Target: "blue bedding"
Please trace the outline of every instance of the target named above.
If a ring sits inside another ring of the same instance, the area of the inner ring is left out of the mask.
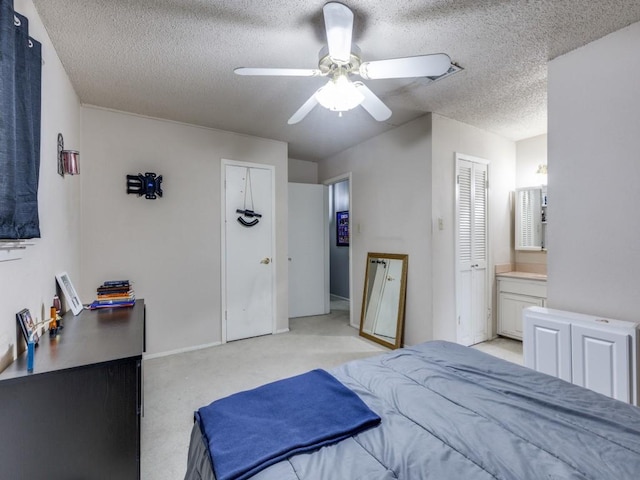
[[[261,470],[292,455],[317,449],[325,445],[337,442],[378,424],[381,418],[370,410],[359,397],[324,370],[314,370],[305,374],[272,383],[218,400],[196,411],[196,419],[207,441],[217,480],[240,480],[248,478]]]
[[[564,381],[453,343],[435,341],[348,363],[331,370],[331,374],[360,397],[382,420],[378,426],[312,452],[292,456],[272,465],[253,476],[251,480],[497,480],[579,479],[584,480],[638,480],[640,476],[640,409]],[[198,433],[195,426],[186,479],[214,479],[208,458],[198,454]]]

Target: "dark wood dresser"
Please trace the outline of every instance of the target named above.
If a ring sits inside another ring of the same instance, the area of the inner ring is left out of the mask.
[[[27,373],[26,351],[0,374],[0,478],[37,480],[102,479],[140,479],[140,418],[142,413],[143,389],[142,356],[145,338],[145,303],[140,298],[132,308],[108,309],[91,311],[85,310],[75,317],[69,312],[63,318],[64,329],[53,339],[46,332],[35,349],[34,373]]]

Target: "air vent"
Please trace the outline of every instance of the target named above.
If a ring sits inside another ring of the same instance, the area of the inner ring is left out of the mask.
[[[439,76],[421,77],[416,80],[416,83],[424,85],[428,85],[432,83],[440,80],[444,78],[449,77],[465,69],[456,64],[452,63],[448,71],[443,74]]]

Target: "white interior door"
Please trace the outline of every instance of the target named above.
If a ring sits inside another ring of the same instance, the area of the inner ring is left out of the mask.
[[[225,311],[226,341],[230,341],[272,333],[274,329],[274,299],[275,269],[273,259],[274,194],[273,168],[224,163],[225,193],[224,240],[223,244]],[[246,216],[236,210],[250,210],[262,216]],[[239,221],[239,217],[246,223],[254,225],[246,225]]]
[[[326,216],[326,206],[328,202],[328,187],[324,185],[288,183],[289,219],[288,225],[289,277],[289,318],[326,314],[330,312],[329,277],[329,261],[328,226]]]
[[[487,217],[488,207],[488,191],[487,184],[488,166],[486,161],[457,154],[456,159],[456,251],[457,273],[456,277],[457,327],[457,341],[465,346],[488,340],[488,318],[489,320],[487,270],[488,242]]]

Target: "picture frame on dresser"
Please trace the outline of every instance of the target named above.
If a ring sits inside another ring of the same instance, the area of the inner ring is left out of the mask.
[[[56,279],[63,293],[68,306],[73,312],[74,316],[79,314],[84,308],[74,287],[66,271],[56,275]]]
[[[16,319],[19,324],[24,337],[27,344],[29,341],[29,337],[33,334],[33,341],[36,345],[39,340],[39,336],[34,322],[32,318],[29,310],[25,308],[16,314]]]

